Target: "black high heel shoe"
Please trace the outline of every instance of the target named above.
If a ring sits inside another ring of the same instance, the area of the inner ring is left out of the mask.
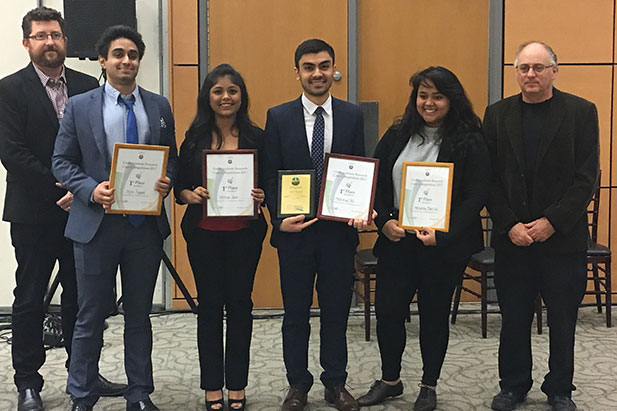
[[[217,400],[208,401],[207,399],[205,400],[206,410],[209,411],[224,411],[225,406],[223,397],[223,393],[221,389],[221,398]],[[214,407],[212,406],[217,406],[215,405],[220,405],[220,407]]]
[[[245,397],[241,399],[233,399],[228,397],[228,407],[229,411],[244,411],[246,406],[246,397]],[[238,404],[240,404],[239,408],[238,406],[235,407],[233,406]]]

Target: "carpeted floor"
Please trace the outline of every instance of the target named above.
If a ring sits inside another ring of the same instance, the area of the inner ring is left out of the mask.
[[[480,333],[480,319],[478,314],[459,315],[456,325],[451,327],[450,345],[438,389],[438,410],[489,410],[491,398],[498,390],[497,352],[500,315],[489,315],[489,334],[487,339],[482,339]],[[203,392],[199,389],[199,370],[196,346],[196,321],[192,314],[153,315],[154,345],[153,359],[156,389],[151,398],[163,410],[204,410]],[[580,410],[608,411],[617,409],[617,328],[605,328],[604,315],[596,313],[594,308],[581,309],[577,335],[575,383],[578,389],[572,395]],[[250,379],[247,389],[248,410],[278,410],[287,389],[281,349],[281,318],[255,319],[253,336]],[[380,360],[374,333],[371,342],[364,342],[363,318],[356,313],[350,317],[348,332],[349,360],[348,390],[356,396],[362,395],[380,374]],[[379,406],[365,408],[372,411],[385,410],[411,410],[418,391],[417,384],[422,373],[418,343],[418,317],[413,315],[408,328],[408,343],[404,358],[402,379],[405,386],[405,395]],[[66,380],[64,349],[49,350],[42,372],[46,381],[42,396],[46,411],[68,410],[71,402],[64,392]],[[122,316],[110,319],[100,364],[102,374],[113,381],[124,381],[122,339]],[[551,410],[539,388],[547,368],[548,346],[548,327],[542,335],[532,334],[534,353],[534,385],[526,402],[517,409],[523,410]],[[318,383],[320,370],[318,357],[319,318],[313,318],[309,364],[316,381],[309,395],[308,411],[333,410],[323,399],[323,387]],[[12,380],[10,345],[2,343],[0,347],[0,410],[15,410],[17,397]],[[124,399],[101,398],[94,410],[125,410]],[[257,315],[267,315],[273,312],[258,310]],[[461,309],[475,309],[476,305],[468,304]]]

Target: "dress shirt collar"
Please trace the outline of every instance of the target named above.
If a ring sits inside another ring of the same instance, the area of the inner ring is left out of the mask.
[[[119,91],[112,86],[107,82],[105,82],[104,89],[105,94],[109,100],[114,102],[116,105],[120,104],[118,100],[121,95]],[[139,104],[137,103],[142,100],[140,98],[139,88],[137,85],[134,90],[130,95],[133,95],[135,104]]]
[[[36,64],[32,64],[43,86],[47,86],[50,79],[54,81],[55,82],[62,81],[66,85],[65,67],[63,64],[62,69],[60,76],[57,78],[55,78],[48,76],[39,69]]]
[[[319,106],[314,103],[308,99],[304,93],[303,93],[301,98],[302,104],[304,108],[310,115],[314,115],[315,111]],[[329,94],[328,98],[321,106],[327,116],[332,116],[332,98]]]

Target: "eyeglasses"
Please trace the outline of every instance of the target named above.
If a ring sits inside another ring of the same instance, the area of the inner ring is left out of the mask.
[[[63,33],[55,31],[50,33],[42,32],[38,32],[32,35],[26,37],[29,39],[33,39],[39,41],[43,41],[47,40],[50,36],[52,40],[57,41],[58,41],[64,38],[64,37]]]
[[[546,69],[555,66],[555,64],[544,65],[544,64],[537,63],[532,65],[526,64],[521,64],[515,67],[515,68],[519,73],[524,74],[528,73],[530,69],[534,69],[532,70],[537,74],[541,73]]]

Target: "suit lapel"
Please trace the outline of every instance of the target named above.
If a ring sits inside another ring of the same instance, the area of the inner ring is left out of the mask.
[[[51,121],[54,125],[57,131],[59,125],[58,118],[52,103],[34,68],[31,62],[28,67],[27,73],[27,77],[30,82],[33,96],[34,95],[41,105]]]
[[[308,139],[306,133],[306,128],[304,118],[304,106],[303,108],[301,97],[295,100],[294,107],[290,121],[291,121],[291,125],[290,130],[298,130],[297,137],[299,139],[298,144],[303,147],[302,151],[304,155],[304,162],[309,165],[308,168],[312,167],[312,162],[310,154],[310,150],[308,144]]]
[[[521,106],[522,104],[520,96],[518,99],[515,99],[510,110],[508,110],[508,115],[505,122],[505,129],[509,139],[519,166],[522,171],[525,167],[524,154],[524,150],[522,138],[522,110]]]
[[[91,103],[91,108],[89,111],[90,115],[89,118],[92,131],[95,142],[102,156],[107,160],[106,163],[112,161],[108,157],[106,138],[103,121],[103,110],[104,86],[102,86],[90,95]]]
[[[145,90],[140,87],[139,89],[142,102],[148,118],[149,126],[149,139],[145,142],[148,144],[156,145],[160,144],[160,136],[162,121],[163,120],[160,114],[159,106],[150,93],[146,92]]]
[[[340,109],[339,105],[339,101],[333,97],[331,97],[332,101],[332,109],[333,123],[332,121],[333,127],[332,140],[331,153],[338,153],[342,152],[342,148],[339,147],[340,137],[340,129],[341,125],[340,122],[342,116],[337,115]]]
[[[548,149],[551,143],[554,139],[559,129],[565,118],[566,112],[561,92],[554,88],[554,93],[546,115],[546,120],[543,124],[541,129],[539,146],[538,151],[538,157],[536,163],[536,171]]]

